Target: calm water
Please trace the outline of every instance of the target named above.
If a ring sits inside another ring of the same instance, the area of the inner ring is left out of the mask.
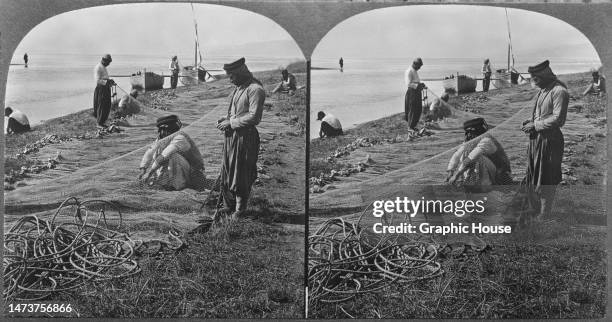
[[[92,107],[95,84],[93,80],[93,69],[100,59],[100,55],[84,55],[48,54],[42,55],[30,54],[29,68],[15,64],[10,66],[8,75],[5,104],[25,112],[33,126],[43,120],[53,118]],[[159,74],[169,75],[169,57],[149,55],[118,55],[113,55],[113,61],[108,69],[110,75],[129,75],[143,68]],[[285,58],[249,58],[247,62],[251,71],[273,70],[292,62]],[[233,59],[224,57],[212,57],[205,61],[204,66],[211,69],[221,69],[222,65]],[[117,78],[115,80],[122,89],[129,91],[131,86],[128,78]],[[189,65],[192,63],[179,58],[180,65]],[[170,87],[170,80],[166,77],[164,87]],[[17,56],[12,63],[24,63]],[[122,91],[118,89],[118,95],[123,95]]]
[[[404,72],[410,65],[412,61],[394,60],[352,60],[344,58],[344,73],[337,70],[313,70],[311,78],[311,124],[310,129],[312,138],[318,137],[320,122],[316,122],[316,113],[321,110],[330,112],[340,119],[344,129],[351,128],[358,124],[398,113],[403,111],[405,89],[404,84]],[[424,59],[424,65],[419,72],[421,79],[435,95],[441,95],[443,92],[442,81],[429,81],[426,79],[440,79],[446,76],[458,73],[480,78],[481,74],[482,61],[478,59]],[[591,61],[551,59],[551,66],[557,75],[588,71],[592,68],[600,66]],[[319,60],[313,59],[312,66],[323,68],[338,68],[338,60]],[[542,58],[536,58],[515,64],[516,69],[522,72],[526,71],[528,66],[538,63]],[[492,61],[493,69],[505,67]],[[477,90],[482,90],[482,84],[478,81]],[[428,98],[432,99],[434,95],[430,93]]]

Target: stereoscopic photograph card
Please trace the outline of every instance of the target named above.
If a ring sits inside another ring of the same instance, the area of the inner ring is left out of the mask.
[[[567,20],[559,19],[550,7],[537,7],[541,12],[518,7],[471,5],[417,5],[376,9],[349,17],[328,31],[312,54],[310,128],[308,270],[308,316],[315,318],[376,318],[405,319],[604,318],[607,308],[606,205],[610,204],[606,185],[608,165],[606,67],[591,38]]]
[[[606,319],[608,315],[608,210],[612,204],[608,187],[609,153],[608,101],[612,3],[601,0],[422,1],[382,0],[301,1],[297,0],[158,1],[101,0],[8,0],[0,2],[0,98],[5,112],[3,138],[3,319],[18,321],[23,318],[334,320],[364,319],[481,319]]]
[[[279,25],[263,15],[243,9],[208,3],[133,3],[113,1],[15,1],[2,3],[3,102],[5,111],[4,162],[4,311],[7,317],[143,318],[298,318],[303,316],[306,99],[306,61],[294,39]]]

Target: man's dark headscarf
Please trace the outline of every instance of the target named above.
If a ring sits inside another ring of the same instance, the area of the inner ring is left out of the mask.
[[[176,115],[169,115],[167,116],[158,118],[156,125],[158,129],[158,138],[161,139],[178,131],[179,131],[182,126],[181,122]]]
[[[464,125],[463,125],[465,133],[465,142],[469,141],[475,138],[484,133],[488,131],[488,126],[484,118],[476,118],[464,122]]]
[[[230,72],[237,76],[238,87],[239,86],[250,83],[252,81],[257,83],[263,86],[261,82],[255,78],[254,78],[252,74],[245,63],[245,58],[243,57],[233,62],[228,64],[224,64],[223,68],[226,72]]]
[[[550,64],[549,60],[545,60],[545,61],[541,63],[534,66],[529,66],[528,71],[532,76],[536,76],[543,80],[545,84],[551,84],[555,82],[559,83],[563,87],[567,88],[567,85],[559,80],[558,80],[557,76],[553,73],[549,65]]]

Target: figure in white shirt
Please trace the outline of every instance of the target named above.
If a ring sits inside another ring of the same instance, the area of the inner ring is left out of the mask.
[[[332,137],[342,135],[343,133],[342,127],[340,122],[335,116],[330,113],[326,113],[322,111],[318,111],[317,120],[321,121],[321,125],[319,134],[320,138],[327,137]]]
[[[175,56],[177,55],[173,56],[169,66],[169,68],[171,72],[171,88],[174,89],[177,87],[179,75],[180,67],[177,56]]]
[[[490,62],[488,58],[487,57],[484,61],[482,69],[483,77],[483,82],[482,84],[483,88],[483,92],[487,92],[489,89],[492,72]]]
[[[137,99],[139,92],[137,89],[132,89],[130,93],[123,96],[118,104],[118,109],[122,117],[123,116],[127,116],[139,113],[143,108],[143,106]]]
[[[606,91],[605,77],[604,76],[599,74],[600,73],[596,70],[592,72],[592,76],[593,78],[591,83],[583,93],[583,96],[588,95],[586,94],[592,93],[596,95],[599,95],[599,93],[605,93]]]
[[[94,92],[93,105],[94,107],[93,116],[96,117],[98,128],[106,128],[105,122],[107,121],[112,106],[111,87],[117,84],[111,78],[110,80],[107,68],[112,61],[111,54],[107,54],[102,57],[101,62],[96,65],[94,69],[94,79],[96,83],[96,87]]]
[[[421,58],[416,58],[413,62],[411,68],[407,69],[405,73],[405,83],[407,90],[405,96],[405,119],[409,124],[410,129],[415,130],[420,118],[422,111],[422,90],[427,88],[424,83],[421,83],[417,71],[423,66],[423,62]]]
[[[18,110],[14,109],[10,107],[5,107],[5,115],[8,119],[7,123],[6,132],[8,134],[17,134],[26,132],[30,130],[30,126],[29,121],[26,115],[22,112]]]

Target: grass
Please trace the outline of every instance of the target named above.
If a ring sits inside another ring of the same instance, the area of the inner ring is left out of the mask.
[[[130,318],[158,317],[241,318],[298,318],[303,316],[303,263],[303,237],[262,223],[244,219],[224,229],[189,235],[187,239],[188,247],[176,253],[168,253],[154,257],[144,257],[139,260],[142,272],[131,277],[94,284],[88,284],[70,293],[56,295],[49,300],[72,304],[81,317]]]
[[[577,229],[561,223],[534,225],[529,229],[514,233],[509,237],[486,237],[492,248],[478,255],[469,255],[458,258],[443,258],[441,262],[445,274],[437,279],[409,284],[396,283],[380,292],[364,295],[351,302],[340,304],[345,313],[335,305],[327,304],[308,310],[314,314],[310,318],[349,318],[346,313],[358,318],[471,318],[486,319],[509,318],[603,318],[607,303],[606,281],[607,277],[605,241],[606,237],[604,230]]]
[[[358,127],[346,130],[344,135],[335,137],[311,140],[310,153],[310,173],[311,177],[315,177],[322,173],[328,173],[332,170],[339,170],[350,166],[345,163],[336,161],[330,162],[326,160],[337,148],[345,146],[355,141],[357,138],[366,137],[371,140],[382,140],[406,135],[411,132],[403,118],[403,113],[393,115],[372,121],[359,125]]]

